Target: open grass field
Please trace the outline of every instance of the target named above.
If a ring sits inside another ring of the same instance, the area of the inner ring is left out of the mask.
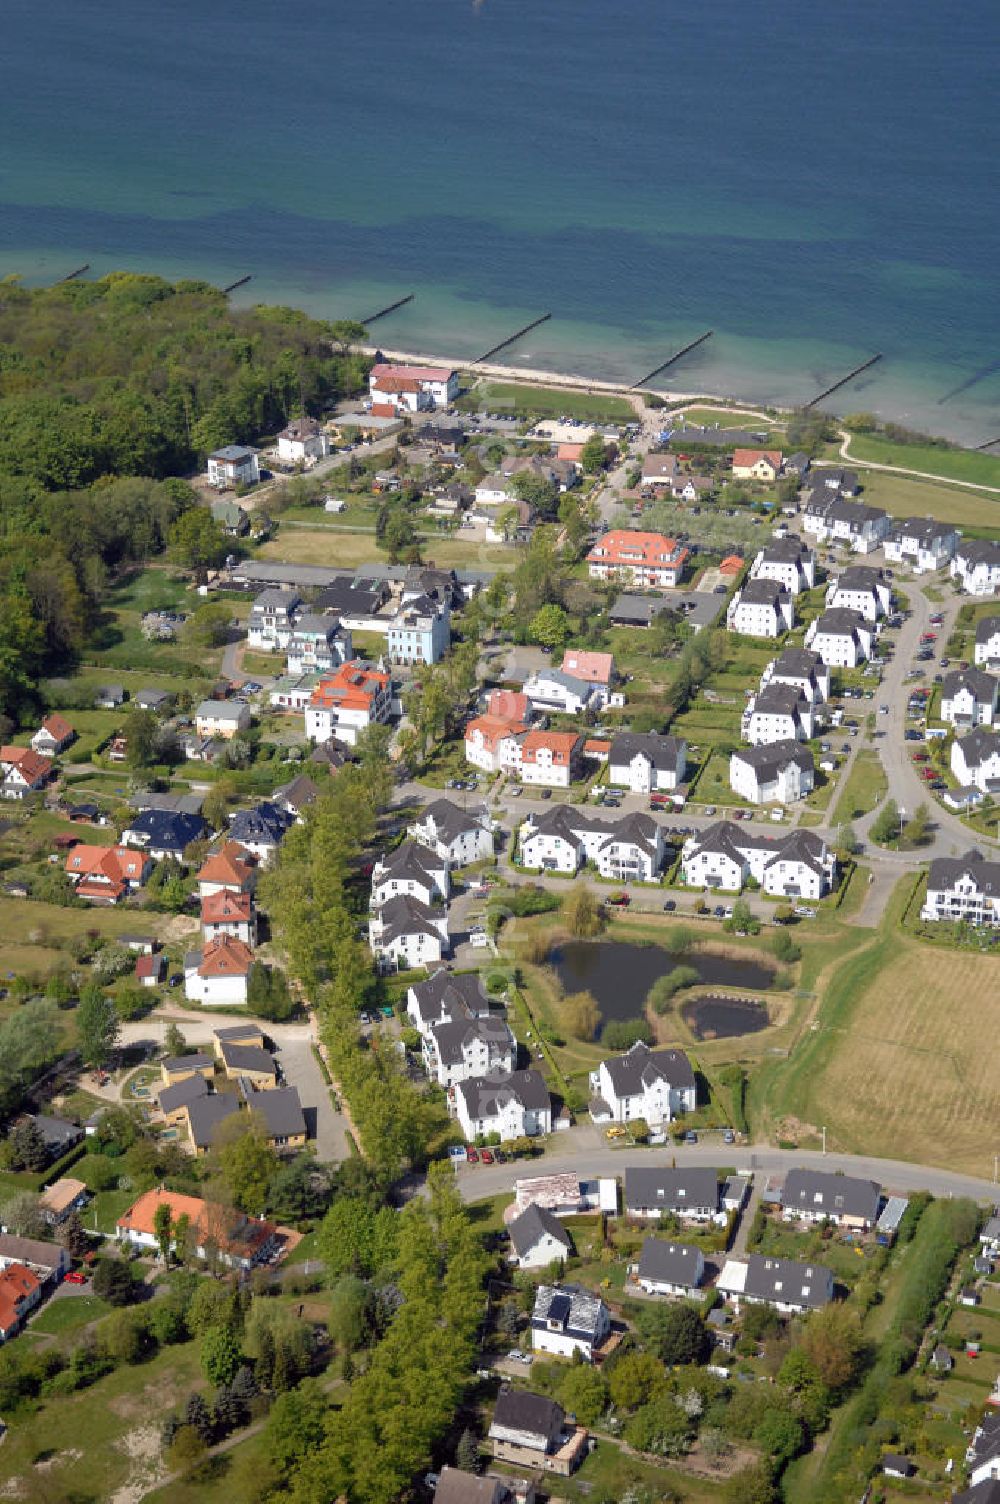
[[[885,797],[888,787],[886,776],[877,752],[873,749],[860,749],[856,756],[846,780],[843,784],[833,815],[834,824],[848,822],[875,809]]]
[[[829,973],[814,1027],[785,1062],[770,1062],[750,1088],[756,1124],[777,1134],[784,1118],[806,1125],[826,1124],[831,1148],[932,1164],[985,1177],[992,1173],[994,1129],[1000,1107],[1000,1088],[990,1051],[982,1046],[1000,1027],[1000,973],[995,958],[923,945],[899,932],[898,920],[911,884],[907,877],[893,895],[882,928]]]
[[[716,424],[723,428],[737,428],[763,431],[765,427],[783,427],[776,418],[763,422],[757,415],[758,410],[729,407],[697,406],[680,408],[670,415],[674,420],[682,417],[689,425],[708,426]]]
[[[897,466],[951,479],[994,487],[1000,496],[1000,456],[964,449],[950,449],[927,445],[899,443],[879,435],[859,435],[851,435],[849,454],[852,459]]]
[[[349,568],[385,558],[370,532],[351,532],[319,527],[287,529],[280,537],[264,545],[260,556],[292,563],[308,563],[335,568]],[[425,538],[422,547],[426,561],[438,566],[490,570],[513,568],[521,555],[517,549],[501,544],[489,544],[442,536]]]
[[[0,896],[0,981],[10,974],[20,974],[43,980],[68,960],[69,953],[60,943],[83,938],[90,929],[112,937],[124,932],[152,934],[167,916],[125,909],[119,910],[62,907],[33,901]]]
[[[480,380],[457,401],[457,407],[469,411],[491,411],[528,417],[553,418],[566,417],[597,420],[628,421],[637,418],[632,404],[624,398],[606,394],[486,380]]]
[[[259,1432],[211,1458],[191,1473],[144,1495],[144,1504],[241,1504],[245,1501],[258,1499],[272,1477],[265,1436]]]
[[[57,1335],[76,1332],[109,1312],[111,1308],[105,1301],[91,1294],[72,1295],[51,1301],[31,1320],[30,1329],[34,1334]]]
[[[893,516],[928,516],[955,523],[958,527],[977,529],[1000,529],[1000,494],[995,498],[985,493],[977,493],[941,483],[862,469],[858,474],[864,489],[863,500],[868,504],[882,507]]]
[[[145,1363],[124,1367],[73,1395],[41,1402],[33,1413],[5,1416],[8,1426],[0,1462],[0,1474],[6,1479],[21,1479],[26,1486],[11,1498],[65,1499],[77,1492],[89,1499],[111,1500],[118,1490],[131,1486],[129,1497],[137,1500],[164,1475],[160,1458],[160,1425],[166,1413],[184,1400],[193,1387],[205,1388],[198,1360],[197,1342],[168,1348]]]

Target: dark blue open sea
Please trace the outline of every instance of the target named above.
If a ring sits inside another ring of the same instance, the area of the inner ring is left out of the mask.
[[[1000,434],[1000,207],[995,63],[1000,43],[998,0],[825,0],[298,0],[5,0],[0,48],[0,270],[43,282],[90,261],[95,275],[122,266],[229,282],[251,272],[244,301],[288,301],[325,316],[363,316],[410,291],[415,302],[375,328],[386,346],[472,357],[544,311],[555,316],[511,351],[510,362],[633,380],[708,327],[716,336],[671,373],[672,388],[800,402],[877,350],[887,358],[836,402],[842,411],[865,407],[976,443]]]

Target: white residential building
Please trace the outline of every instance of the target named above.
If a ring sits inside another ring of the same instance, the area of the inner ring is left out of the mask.
[[[997,795],[1000,791],[1000,732],[981,727],[952,743],[950,762],[951,770],[962,786],[973,786],[985,794]]]
[[[410,986],[407,993],[407,1015],[425,1043],[430,1039],[433,1028],[440,1024],[461,1020],[486,1019],[492,1011],[480,975],[471,973],[453,973],[441,968],[424,981]]]
[[[592,1362],[595,1350],[599,1348],[611,1330],[610,1312],[600,1297],[578,1285],[565,1284],[556,1286],[542,1285],[538,1288],[531,1320],[532,1348],[569,1359],[578,1351],[587,1362]]]
[[[621,732],[614,737],[609,756],[608,778],[611,784],[625,787],[634,793],[643,794],[676,790],[685,781],[687,744],[679,738],[654,732],[643,733]]]
[[[209,737],[230,740],[249,728],[251,720],[250,708],[246,703],[234,700],[205,700],[196,708],[195,715],[196,730],[199,737]]]
[[[844,569],[838,579],[829,584],[825,598],[827,607],[855,612],[871,623],[888,614],[891,606],[891,589],[879,569],[858,565]]]
[[[492,822],[486,807],[464,810],[442,797],[427,805],[407,832],[415,841],[428,848],[451,867],[460,867],[492,857],[494,849]]]
[[[696,1109],[696,1083],[690,1062],[684,1051],[672,1049],[651,1049],[640,1040],[623,1054],[603,1060],[590,1077],[592,1097],[591,1114],[595,1121],[625,1123],[641,1119],[654,1128]]]
[[[819,655],[827,667],[854,668],[870,658],[875,634],[873,626],[856,612],[840,609],[829,609],[811,623],[806,632],[805,645]]]
[[[872,1231],[878,1218],[881,1199],[880,1185],[872,1180],[803,1168],[793,1168],[786,1176],[781,1195],[782,1215],[784,1220],[817,1223],[827,1222],[856,1231]]]
[[[778,803],[786,806],[804,797],[814,788],[815,776],[812,752],[796,741],[789,740],[732,752],[730,760],[730,786],[736,794],[754,804]]]
[[[792,897],[815,901],[831,890],[836,876],[836,860],[824,841],[812,831],[799,829],[778,837],[769,837],[729,821],[722,821],[689,837],[682,850],[681,879],[687,886],[739,893],[748,877],[753,877],[767,894],[777,897]]]
[[[371,889],[371,905],[379,908],[391,898],[404,894],[418,899],[427,906],[448,901],[450,890],[448,863],[428,848],[409,839],[394,851],[380,858],[373,869]]]
[[[510,1074],[516,1065],[517,1045],[506,1019],[500,1011],[476,1018],[462,1017],[432,1025],[423,1044],[424,1059],[429,1073],[446,1090],[470,1078]]]
[[[865,554],[872,552],[881,546],[891,527],[891,519],[883,510],[848,500],[827,485],[819,485],[811,492],[806,502],[803,518],[803,529],[816,537],[819,542],[846,543],[853,551]]]
[[[833,1299],[834,1283],[832,1270],[819,1264],[808,1264],[757,1254],[750,1254],[737,1258],[727,1258],[717,1282],[717,1290],[738,1310],[743,1304],[767,1304],[783,1315],[801,1314],[825,1306]]]
[[[522,688],[535,712],[546,712],[578,716],[592,703],[596,706],[606,702],[606,696],[601,696],[599,686],[554,668],[546,668],[532,674]]]
[[[521,827],[519,838],[519,862],[527,868],[574,874],[587,862],[594,864],[601,876],[616,881],[655,881],[663,861],[665,846],[662,828],[648,815],[636,813],[614,822],[605,822],[581,808],[558,805],[536,816],[533,812]]]
[[[404,970],[440,962],[450,949],[447,915],[406,894],[389,899],[370,915],[369,938],[370,947],[382,966]]]
[[[974,662],[978,667],[1000,667],[1000,615],[981,618],[976,627]]]
[[[330,451],[329,437],[319,422],[310,418],[299,418],[291,421],[278,435],[277,446],[278,459],[283,463],[308,465],[328,455]]]
[[[976,926],[1000,927],[1000,862],[987,860],[976,849],[971,849],[961,858],[935,858],[930,864],[925,901],[921,913],[923,920],[962,922]]]
[[[520,777],[525,784],[556,788],[569,788],[578,768],[583,746],[583,737],[572,732],[529,730],[518,741],[520,757]]]
[[[704,1279],[705,1261],[701,1249],[695,1244],[688,1244],[649,1237],[644,1242],[636,1271],[636,1281],[645,1294],[694,1298]]]
[[[375,670],[358,659],[340,665],[333,673],[323,675],[313,690],[304,712],[305,734],[311,742],[324,743],[334,738],[352,747],[356,744],[360,733],[370,725],[387,722],[393,715],[393,686],[391,676],[383,670]]]
[[[980,726],[993,726],[998,719],[998,696],[1000,681],[993,675],[977,668],[950,672],[945,675],[941,688],[940,716],[943,720],[959,729],[970,729]]]
[[[286,671],[289,676],[329,673],[353,657],[352,636],[336,617],[304,613],[296,621],[287,645]]]
[[[787,648],[766,666],[761,677],[761,690],[770,684],[795,686],[812,706],[829,700],[831,688],[831,677],[830,670],[817,653],[805,649]]]
[[[948,524],[932,518],[912,517],[893,524],[883,543],[885,558],[891,562],[911,564],[916,573],[931,572],[943,567],[953,557],[959,542],[959,533]]]
[[[815,584],[815,556],[801,540],[793,535],[768,542],[757,554],[751,566],[750,578],[772,580],[783,586],[793,596],[804,590],[813,588]]]
[[[674,1216],[685,1222],[725,1225],[728,1216],[720,1204],[719,1175],[715,1168],[686,1167],[680,1169],[663,1165],[627,1166],[624,1173],[624,1207],[627,1218],[658,1221],[667,1216]]]
[[[302,604],[300,595],[292,589],[267,588],[255,598],[249,614],[247,628],[247,646],[256,651],[285,651],[293,633],[295,616]]]
[[[556,1215],[547,1208],[531,1203],[509,1223],[507,1229],[511,1244],[511,1261],[516,1263],[520,1269],[541,1269],[567,1257],[572,1251],[572,1242],[564,1225]]]
[[[220,490],[256,484],[260,478],[258,455],[252,448],[238,445],[228,445],[210,454],[207,461],[207,478],[210,485]]]
[[[951,576],[959,581],[963,589],[968,593],[979,596],[993,596],[1000,588],[1000,543],[977,539],[963,540],[959,543],[949,566]]]
[[[477,1138],[498,1134],[502,1142],[518,1138],[546,1135],[552,1131],[551,1100],[544,1079],[537,1070],[528,1069],[492,1076],[471,1077],[458,1083],[455,1089],[455,1106],[458,1122],[467,1141],[472,1142]]]
[[[791,740],[806,741],[812,738],[815,728],[815,708],[795,684],[772,681],[768,683],[749,701],[743,713],[741,726],[743,738],[753,746],[763,746]]]
[[[734,596],[727,611],[727,629],[749,636],[775,638],[791,630],[794,620],[793,598],[787,589],[776,581],[768,578],[750,579]]]
[[[382,363],[375,363],[369,374],[369,388],[373,413],[379,413],[383,407],[395,412],[417,412],[449,407],[459,393],[458,372],[444,368]]]

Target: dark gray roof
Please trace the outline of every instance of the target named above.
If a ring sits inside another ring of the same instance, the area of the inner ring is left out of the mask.
[[[638,1278],[659,1282],[694,1287],[697,1283],[700,1250],[696,1246],[649,1237],[644,1242],[638,1266]]]
[[[971,667],[967,670],[960,669],[952,671],[945,675],[941,688],[941,701],[950,700],[961,690],[966,689],[973,695],[976,702],[993,704],[996,698],[1000,681],[993,675],[979,668]]]
[[[695,1086],[693,1070],[686,1054],[681,1050],[664,1048],[653,1051],[643,1041],[638,1041],[622,1055],[603,1061],[618,1097],[639,1095],[648,1083],[661,1079],[676,1089],[689,1089]]]
[[[286,1138],[305,1134],[306,1126],[298,1091],[293,1086],[255,1092],[247,1098],[247,1105],[252,1112],[259,1113],[266,1123],[269,1134],[275,1138]]]
[[[149,808],[141,811],[130,821],[129,832],[143,839],[143,844],[149,847],[181,854],[188,845],[208,834],[208,827],[200,815]]]
[[[993,1479],[986,1479],[977,1485],[952,1497],[952,1504],[1000,1504],[1000,1481]]]
[[[247,1023],[222,1027],[213,1031],[216,1038],[221,1042],[227,1041],[240,1042],[246,1041],[249,1035],[258,1035],[262,1032],[259,1024],[255,1020]]]
[[[838,1174],[797,1168],[788,1172],[784,1182],[782,1205],[785,1210],[797,1210],[814,1214],[819,1211],[827,1212],[832,1216],[842,1215],[863,1218],[872,1223],[877,1219],[881,1188],[874,1181]]]
[[[532,1327],[545,1329],[553,1322],[560,1323],[566,1335],[592,1342],[597,1340],[602,1302],[599,1296],[575,1283],[554,1286],[540,1285],[537,1291],[532,1317]]]
[[[230,823],[229,839],[246,844],[279,844],[293,819],[284,809],[270,801],[263,801],[255,807],[238,811]]]
[[[232,1094],[211,1094],[191,1101],[188,1105],[188,1117],[194,1142],[198,1148],[209,1148],[213,1142],[215,1135],[221,1123],[239,1111],[239,1103]]]
[[[959,739],[958,744],[962,749],[967,764],[974,767],[984,762],[992,756],[1000,755],[1000,732],[983,727],[979,727]]]
[[[758,577],[747,581],[739,593],[739,599],[742,604],[777,605],[790,601],[790,596],[785,586],[778,581]]]
[[[834,583],[838,589],[843,589],[847,591],[875,593],[879,585],[883,583],[881,570],[870,566],[858,565],[853,565],[845,568]]]
[[[914,516],[894,523],[889,536],[897,540],[901,540],[906,537],[915,537],[920,543],[928,543],[938,538],[946,537],[956,532],[952,524],[934,518]]]
[[[776,861],[798,861],[808,866],[819,875],[823,875],[825,870],[823,863],[824,843],[814,832],[803,829],[796,829],[780,840],[773,854],[765,865],[769,867]]]
[[[732,756],[753,769],[760,780],[775,776],[790,764],[794,764],[804,771],[813,769],[813,756],[807,747],[792,739],[785,739],[766,745],[738,749]]]
[[[766,544],[760,552],[761,562],[776,563],[791,563],[798,564],[811,558],[811,551],[808,545],[796,535],[789,535],[784,538],[774,539]]]
[[[180,1056],[167,1058],[162,1063],[164,1069],[169,1073],[173,1073],[180,1069],[188,1069],[192,1071],[198,1071],[214,1065],[214,1056],[208,1053],[200,1052],[194,1052]]]
[[[277,1077],[277,1065],[272,1055],[266,1050],[257,1045],[220,1041],[221,1058],[229,1070],[268,1074]]]
[[[56,1149],[72,1145],[81,1137],[82,1131],[78,1125],[60,1118],[43,1114],[33,1114],[32,1120],[41,1133],[49,1149]]]
[[[490,1430],[491,1436],[495,1429],[516,1432],[521,1432],[540,1438],[543,1444],[551,1437],[558,1436],[564,1426],[564,1412],[562,1406],[548,1397],[526,1391],[504,1387],[499,1391]]]
[[[572,1243],[564,1224],[550,1210],[532,1203],[508,1225],[508,1231],[513,1248],[520,1257],[529,1253],[540,1241],[547,1234],[556,1240],[567,1250],[571,1250]]]
[[[619,595],[612,606],[609,615],[611,620],[637,625],[648,626],[655,617],[665,610],[671,609],[671,603],[662,597],[654,597],[625,592]]]
[[[790,683],[769,681],[754,697],[753,714],[789,715],[800,716],[811,708],[809,703],[798,686]]]
[[[426,883],[433,888],[442,870],[442,860],[426,847],[412,840],[406,840],[397,849],[381,858],[373,874],[373,884],[379,885],[388,880],[411,880]]]
[[[506,1481],[495,1475],[478,1476],[455,1467],[445,1466],[441,1471],[433,1496],[433,1504],[504,1504],[512,1497],[511,1490]]]
[[[289,806],[297,812],[314,802],[319,792],[318,786],[304,773],[299,775],[289,783],[274,791],[274,800],[280,804]]]
[[[1000,634],[1000,615],[984,617],[979,620],[976,626],[975,640],[977,645],[985,645],[995,635]]]
[[[423,933],[440,936],[438,925],[441,917],[419,900],[408,894],[401,894],[391,898],[381,905],[377,912],[381,927],[381,938],[382,944],[408,934]]]
[[[647,758],[653,768],[664,771],[673,771],[677,768],[680,749],[685,745],[682,740],[674,736],[651,732],[644,733],[624,732],[614,736],[609,761],[613,764],[627,763],[640,756]]]
[[[476,829],[480,823],[473,813],[464,811],[449,800],[442,798],[434,801],[425,807],[414,823],[420,827],[429,821],[433,822],[438,837],[449,843],[465,832]]]
[[[816,628],[817,633],[842,636],[855,636],[860,628],[870,633],[871,627],[859,613],[843,608],[832,608],[827,610],[817,619]]]
[[[774,674],[779,676],[796,677],[807,677],[821,672],[825,676],[827,671],[819,655],[807,649],[797,648],[786,648],[774,661]]]
[[[678,1169],[667,1166],[632,1166],[625,1169],[624,1180],[624,1198],[626,1210],[634,1208],[655,1208],[682,1213],[688,1208],[708,1208],[713,1212],[718,1208],[719,1194],[718,1170],[711,1168],[692,1168]]]
[[[471,1016],[488,1010],[489,1005],[481,977],[477,973],[452,974],[442,968],[426,980],[411,987],[419,1016],[423,1022],[428,1023],[447,1017]]]
[[[444,1066],[457,1065],[463,1061],[465,1049],[477,1039],[493,1050],[513,1050],[513,1043],[510,1031],[504,1015],[497,1013],[485,1017],[471,1018],[464,1016],[432,1025],[431,1030],[439,1058]]]
[[[983,563],[993,567],[1000,566],[1000,544],[992,541],[979,539],[961,540],[957,550],[957,557],[961,560],[974,564]]]
[[[936,858],[931,861],[928,878],[928,890],[949,890],[965,875],[972,877],[980,891],[993,895],[1000,895],[1000,861],[989,861],[973,848],[960,858]]]
[[[971,1465],[977,1467],[1000,1456],[1000,1415],[995,1411],[987,1410],[980,1419],[968,1450]]]
[[[200,1098],[208,1095],[209,1089],[207,1081],[201,1075],[194,1075],[170,1086],[164,1087],[158,1091],[158,1099],[161,1110],[166,1114],[191,1103]]]
[[[832,1274],[826,1266],[770,1257],[759,1254],[747,1254],[740,1260],[748,1265],[744,1291],[749,1296],[778,1303],[814,1308],[825,1306],[832,1297]]]
[[[542,1075],[532,1068],[501,1075],[472,1077],[458,1084],[457,1091],[463,1095],[471,1118],[483,1118],[492,1115],[497,1105],[514,1099],[525,1109],[541,1111],[551,1106],[549,1092]]]

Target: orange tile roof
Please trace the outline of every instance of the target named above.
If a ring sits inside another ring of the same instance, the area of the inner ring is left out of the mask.
[[[201,907],[201,920],[203,924],[214,924],[230,922],[249,922],[251,918],[252,902],[250,895],[244,892],[233,893],[225,889],[202,898]]]
[[[571,761],[573,754],[581,739],[577,734],[570,732],[536,731],[527,732],[522,742],[522,761],[528,763],[535,763],[539,752],[546,750],[550,751],[553,764],[566,767]]]
[[[612,743],[608,740],[590,738],[584,742],[583,753],[598,756],[603,756],[610,753]]]
[[[781,468],[782,460],[782,451],[759,449],[735,449],[733,455],[732,463],[734,468],[752,467],[758,461],[763,458],[769,459],[776,470]]]
[[[396,376],[419,382],[447,382],[453,374],[449,368],[386,363],[378,363],[371,368],[370,377],[378,382],[385,376]]]
[[[334,705],[358,709],[369,709],[373,700],[388,687],[391,678],[387,673],[363,667],[357,659],[340,665],[335,674],[323,676],[312,693],[310,704],[320,708],[330,708]]]
[[[244,887],[250,879],[255,862],[251,854],[238,842],[228,840],[218,852],[212,853],[208,856],[197,874],[198,882],[210,882]]]
[[[53,713],[42,721],[42,729],[46,730],[56,741],[60,742],[75,734],[74,729],[64,717],[57,713]]]
[[[562,443],[558,445],[556,455],[557,459],[575,463],[580,460],[585,445],[581,443]]]
[[[525,729],[522,723],[501,716],[485,715],[471,719],[466,725],[465,737],[468,741],[474,732],[479,731],[485,747],[492,751],[505,739],[517,735]]]
[[[202,954],[202,959],[197,972],[203,978],[215,978],[247,975],[254,964],[253,952],[245,942],[232,936],[223,935],[205,945]]]
[[[561,667],[562,671],[590,683],[609,684],[614,670],[614,659],[611,653],[566,650]]]
[[[41,1290],[41,1283],[37,1276],[25,1265],[12,1263],[0,1272],[0,1330],[9,1331],[19,1320],[23,1303],[29,1300]]]
[[[734,555],[729,555],[720,562],[719,569],[720,573],[731,574],[735,574],[742,570],[744,566],[744,561],[740,556]]]
[[[77,843],[66,856],[65,871],[70,877],[77,876],[84,880],[104,877],[111,884],[141,883],[144,871],[150,864],[150,859],[143,851],[122,845],[110,847]]]
[[[165,1204],[170,1208],[172,1221],[176,1222],[182,1216],[187,1216],[192,1230],[203,1231],[206,1217],[206,1203],[200,1198],[171,1192],[160,1186],[143,1194],[117,1221],[117,1229],[121,1232],[134,1232],[151,1236],[155,1234],[155,1214],[158,1207]]]
[[[17,768],[28,782],[32,784],[47,776],[52,770],[52,759],[36,753],[32,748],[9,745],[5,745],[0,748],[0,763]]]
[[[599,539],[588,556],[588,562],[616,565],[676,565],[688,558],[688,550],[675,540],[660,533],[629,530],[610,530]]]
[[[512,721],[523,722],[528,716],[530,703],[526,694],[506,689],[496,689],[490,692],[487,703],[487,714],[492,717],[496,717]]]

